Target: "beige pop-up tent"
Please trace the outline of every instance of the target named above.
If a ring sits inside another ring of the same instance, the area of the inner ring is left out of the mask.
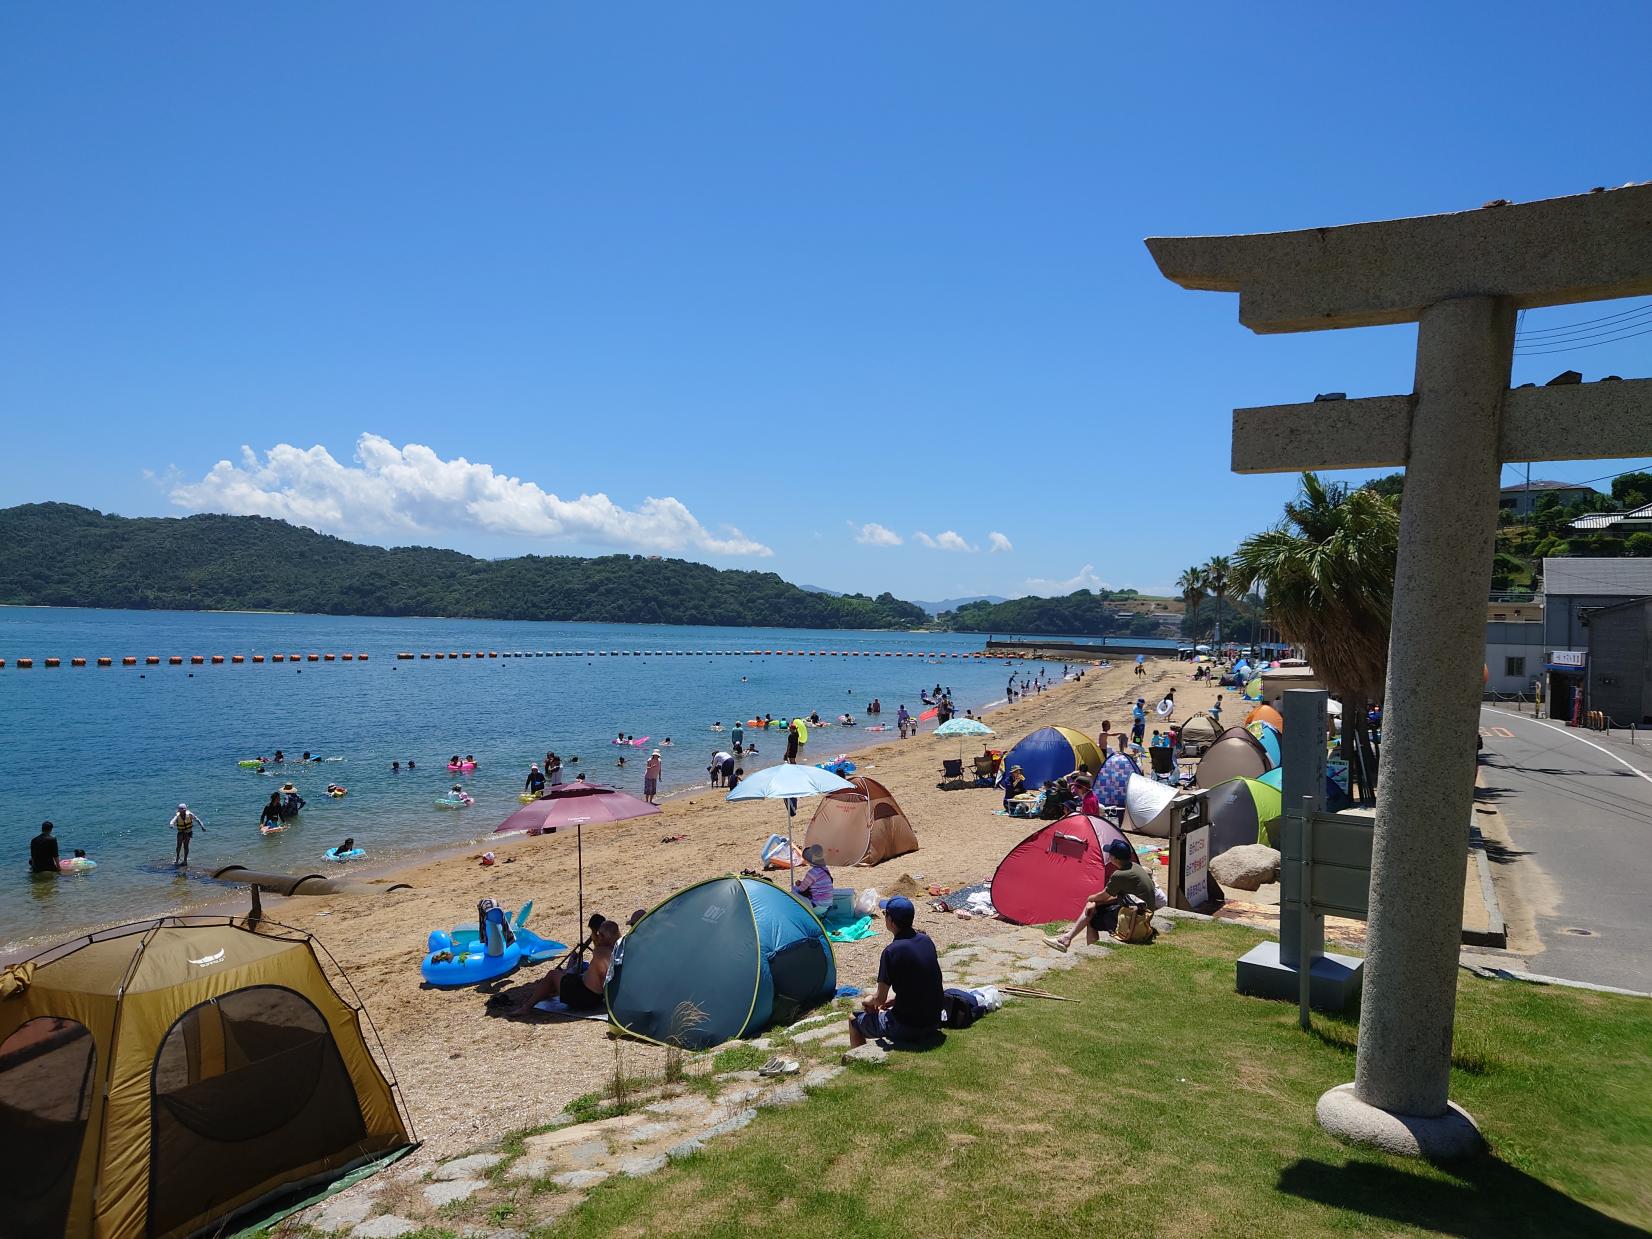
[[[822,798],[810,822],[804,841],[805,848],[816,843],[824,848],[829,869],[859,864],[875,865],[895,856],[917,850],[918,844],[913,828],[888,789],[875,780],[864,776],[852,776],[849,780],[856,789],[834,792]]]
[[[278,926],[221,918],[170,918],[108,930],[52,949],[0,975],[0,1140],[10,1175],[3,1234],[160,1239],[232,1231],[355,1170],[405,1151],[412,1144],[394,1092],[364,1039],[359,1005],[343,1000],[329,981],[308,935]]]

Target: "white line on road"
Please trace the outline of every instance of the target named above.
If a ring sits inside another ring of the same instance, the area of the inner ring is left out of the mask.
[[[1590,747],[1617,762],[1647,782],[1652,783],[1652,776],[1636,767],[1620,756],[1564,727],[1533,718],[1529,718],[1519,715],[1508,715],[1506,711],[1494,711],[1491,707],[1481,706],[1482,713],[1491,713],[1501,718],[1516,719],[1546,728]]]

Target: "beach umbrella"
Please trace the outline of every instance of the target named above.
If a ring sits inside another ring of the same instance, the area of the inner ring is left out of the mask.
[[[758,771],[745,779],[725,799],[729,801],[764,800],[784,800],[788,802],[787,859],[792,857],[792,822],[796,809],[794,801],[799,798],[825,795],[835,792],[856,790],[853,784],[832,772],[815,767],[791,763],[784,763]]]
[[[550,833],[570,827],[576,828],[576,843],[579,929],[576,933],[576,942],[585,928],[583,909],[583,825],[589,822],[614,822],[659,814],[661,809],[612,786],[576,780],[572,783],[555,785],[542,794],[541,798],[519,809],[496,828],[495,832],[520,831],[531,834]]]
[[[962,760],[963,741],[965,737],[991,736],[995,734],[993,730],[978,720],[971,718],[954,718],[937,728],[933,734],[940,737],[957,737],[959,741],[959,755]]]

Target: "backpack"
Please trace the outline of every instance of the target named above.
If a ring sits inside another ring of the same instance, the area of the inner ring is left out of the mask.
[[[977,1001],[973,993],[965,989],[949,987],[943,991],[943,999],[941,1011],[941,1025],[948,1030],[961,1030],[969,1027],[987,1012]]]

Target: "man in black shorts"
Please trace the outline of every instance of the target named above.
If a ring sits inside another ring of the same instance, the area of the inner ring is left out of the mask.
[[[591,960],[583,971],[575,972],[566,967],[554,968],[533,985],[527,996],[511,1014],[525,1014],[533,1010],[537,1003],[556,997],[571,1011],[581,1013],[602,1009],[605,1005],[605,987],[614,949],[620,938],[620,926],[612,920],[604,920],[593,928]]]
[[[1065,953],[1079,933],[1084,932],[1088,944],[1097,944],[1101,933],[1114,933],[1119,914],[1127,898],[1133,898],[1151,909],[1156,903],[1156,885],[1152,876],[1140,863],[1132,847],[1125,840],[1115,839],[1106,845],[1105,851],[1115,869],[1108,877],[1104,889],[1090,896],[1080,916],[1063,935],[1043,938],[1045,944]]]

